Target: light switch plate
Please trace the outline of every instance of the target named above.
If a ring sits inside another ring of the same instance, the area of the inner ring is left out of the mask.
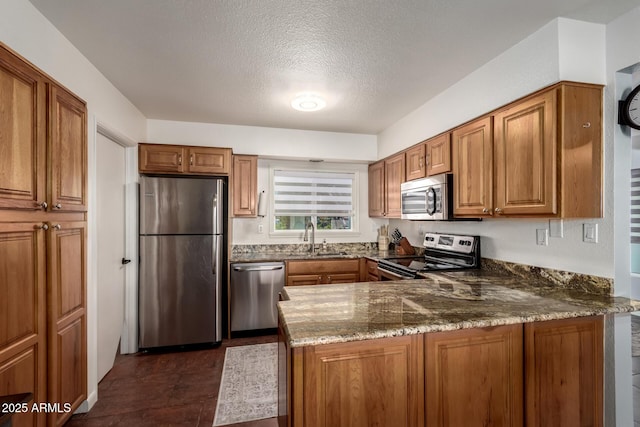
[[[583,241],[587,243],[597,243],[598,239],[598,229],[597,224],[593,223],[583,223]]]
[[[561,219],[550,219],[549,222],[549,233],[550,237],[563,238],[563,220]]]
[[[548,230],[546,229],[536,229],[536,241],[537,245],[541,245],[545,246],[548,245]]]

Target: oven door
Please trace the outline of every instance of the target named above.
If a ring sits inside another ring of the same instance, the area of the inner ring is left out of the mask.
[[[404,280],[411,279],[414,277],[407,277],[384,269],[378,268],[378,272],[380,280],[381,281],[389,281]]]

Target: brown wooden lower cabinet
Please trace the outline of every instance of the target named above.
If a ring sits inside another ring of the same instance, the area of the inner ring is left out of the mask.
[[[49,304],[48,380],[48,401],[69,404],[74,412],[87,397],[86,315],[85,311],[86,303],[85,281],[86,273],[86,222],[61,222],[53,225],[50,231],[49,246],[49,282],[48,286]],[[54,425],[62,425],[69,419],[73,412],[50,413]]]
[[[516,324],[491,328],[471,329],[425,334],[426,410],[426,426],[459,426],[472,427],[494,426],[515,427],[523,425],[523,356],[522,324]]]
[[[321,260],[288,260],[285,262],[286,266],[286,286],[309,285],[325,284],[348,283],[360,282],[361,266],[365,259],[325,259]]]
[[[423,335],[408,336],[364,341],[314,346],[294,350],[296,355],[290,367],[294,368],[291,388],[297,399],[302,390],[301,403],[295,403],[292,412],[296,415],[289,426],[321,427],[348,426],[353,427],[384,426],[424,426],[423,346]],[[303,365],[302,369],[296,367],[301,361]]]
[[[17,414],[12,418],[13,426],[29,426],[62,425],[87,397],[86,374],[87,370],[86,351],[86,264],[86,221],[56,221],[52,222],[0,223],[0,324],[0,395],[33,393],[33,400],[27,403],[30,409],[34,403],[59,404],[60,412],[30,412]]]
[[[38,402],[45,402],[47,397],[46,380],[46,318],[45,231],[40,228],[41,223],[29,222],[27,223],[0,223],[0,291],[0,395],[8,395],[24,393],[33,393],[33,399],[28,405]],[[27,413],[15,414],[12,420],[14,426],[27,426],[44,425],[46,413]]]
[[[524,328],[526,345],[525,350],[526,415],[526,426],[531,427],[572,427],[591,426],[598,427],[603,425],[603,316],[541,322],[525,324]]]
[[[279,328],[279,423],[280,427],[351,426],[397,426],[462,427],[487,426],[502,427],[525,426],[603,426],[603,316],[590,317],[432,333],[374,340],[291,348]]]

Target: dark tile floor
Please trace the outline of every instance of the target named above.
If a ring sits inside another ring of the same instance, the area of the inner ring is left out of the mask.
[[[273,342],[277,340],[276,334],[266,336],[225,340],[219,348],[157,354],[151,353],[142,353],[118,356],[112,369],[99,384],[98,393],[98,401],[88,413],[74,415],[65,426],[70,427],[89,426],[93,427],[112,426],[212,426],[224,360],[226,347]],[[235,424],[234,427],[277,427],[276,417],[271,419]]]

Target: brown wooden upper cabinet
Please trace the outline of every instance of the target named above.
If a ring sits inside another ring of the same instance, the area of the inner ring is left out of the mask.
[[[238,217],[257,217],[257,156],[251,155],[233,155],[232,184],[232,215]]]
[[[172,174],[209,175],[228,175],[231,168],[231,148],[205,147],[139,143],[139,171],[143,173]]]
[[[493,175],[492,171],[493,161],[492,126],[492,118],[488,116],[476,120],[457,129],[452,132],[454,187],[454,213],[458,216],[470,216],[474,217],[486,215],[490,215],[492,209]]]
[[[401,218],[401,202],[400,185],[405,179],[405,153],[403,152],[370,165],[369,168],[369,217]]]
[[[513,103],[493,113],[492,117],[484,117],[453,131],[453,165],[455,177],[454,216],[502,216],[578,218],[602,217],[602,86],[574,83],[561,83]],[[491,118],[494,126],[490,129]]]
[[[4,112],[0,116],[0,150],[3,154],[0,159],[0,208],[38,210],[61,212],[77,211],[87,212],[87,120],[85,103],[47,78],[37,70],[2,47],[0,51],[0,111]]]
[[[451,172],[451,137],[450,133],[444,133],[421,143],[405,151],[406,161],[406,177],[405,181],[409,181],[437,174]]]

